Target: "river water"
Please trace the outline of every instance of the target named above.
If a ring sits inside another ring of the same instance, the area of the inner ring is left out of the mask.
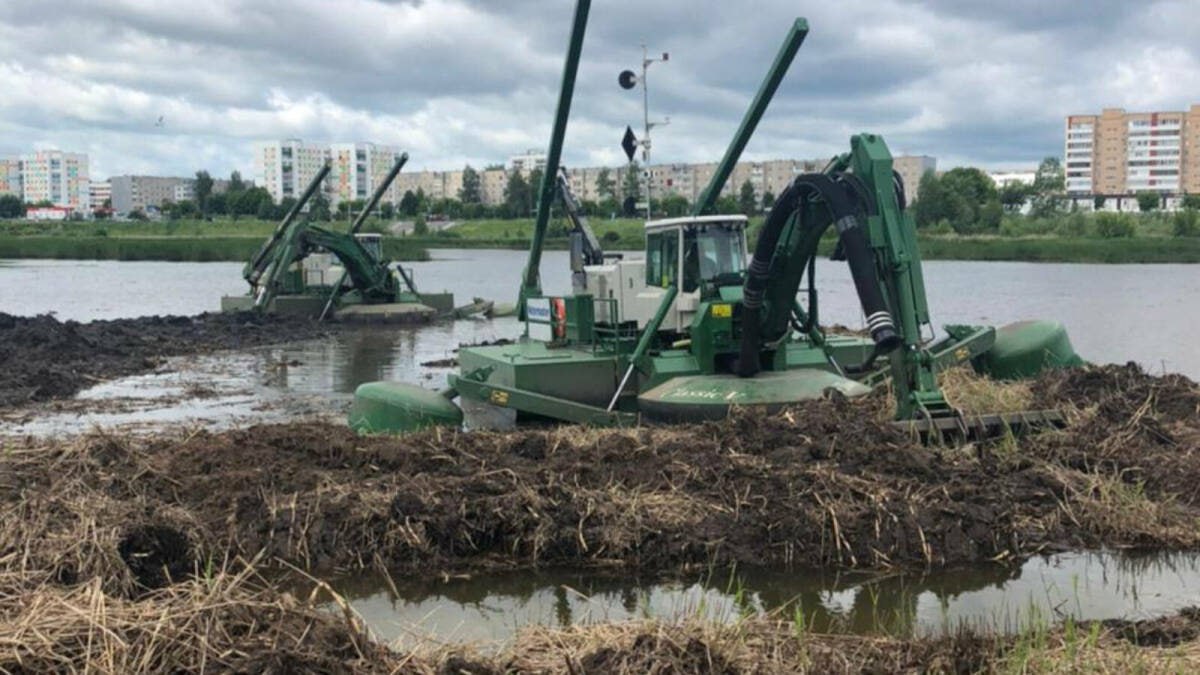
[[[927,292],[935,325],[958,323],[1002,324],[1028,318],[1056,319],[1066,325],[1079,354],[1098,363],[1136,360],[1152,372],[1180,372],[1200,380],[1200,351],[1192,346],[1200,330],[1200,265],[1117,265],[934,261],[924,263]],[[0,311],[20,315],[54,312],[61,319],[87,320],[159,314],[191,314],[218,309],[220,295],[245,292],[240,263],[192,263],[0,260]],[[510,319],[483,326],[426,329],[418,336],[402,330],[393,338],[372,338],[366,352],[353,337],[345,343],[306,353],[308,365],[327,373],[300,378],[332,382],[340,391],[351,391],[361,379],[381,373],[409,378],[420,375],[410,367],[412,360],[451,350],[461,341],[516,336],[522,328]],[[461,303],[475,296],[512,303],[526,256],[524,251],[433,249],[431,261],[410,263],[420,290],[453,290]],[[859,326],[864,324],[849,274],[844,264],[827,262],[819,266],[822,322]],[[548,250],[542,264],[543,288],[549,293],[568,293],[570,287],[567,253]]]
[[[566,571],[528,571],[441,582],[410,582],[371,575],[332,580],[332,585],[364,619],[379,638],[400,645],[434,641],[453,643],[503,643],[526,625],[565,626],[652,618],[667,621],[695,617],[729,623],[745,616],[769,614],[791,622],[802,616],[805,629],[817,632],[843,631],[898,636],[931,635],[964,627],[1003,632],[1056,623],[1069,616],[1079,620],[1155,617],[1200,603],[1200,556],[1184,554],[1137,555],[1085,551],[1033,558],[1020,566],[984,565],[919,573],[842,573],[818,570],[745,569],[709,571],[692,580],[661,582]]]

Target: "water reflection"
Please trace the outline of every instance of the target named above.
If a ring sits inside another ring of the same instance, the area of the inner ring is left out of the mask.
[[[428,639],[449,642],[504,641],[522,626],[533,624],[562,626],[653,617],[668,620],[693,614],[724,623],[745,616],[773,613],[787,620],[802,620],[808,630],[904,636],[935,633],[966,625],[1012,631],[1034,620],[1058,621],[1069,615],[1081,619],[1155,616],[1200,602],[1200,556],[1180,554],[1141,556],[1106,553],[1074,553],[1032,559],[1020,566],[987,565],[933,571],[926,574],[869,574],[814,570],[747,569],[712,571],[692,580],[667,581],[565,571],[540,571],[488,575],[439,583],[420,583],[369,575],[336,579],[333,583],[382,639],[404,641]]]

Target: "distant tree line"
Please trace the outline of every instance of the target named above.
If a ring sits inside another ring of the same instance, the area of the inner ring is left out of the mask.
[[[912,206],[917,227],[933,233],[1029,235],[1092,236],[1104,238],[1134,237],[1139,229],[1161,235],[1200,236],[1200,195],[1183,195],[1181,209],[1172,215],[1154,213],[1162,207],[1162,195],[1154,191],[1136,192],[1135,199],[1140,214],[1102,212],[1082,213],[1073,204],[1069,209],[1065,189],[1065,174],[1059,158],[1047,157],[1039,165],[1032,184],[1016,182],[997,187],[991,179],[979,169],[968,167],[955,168],[940,175],[928,171],[921,179],[916,202]],[[1093,206],[1097,209],[1103,206],[1103,198],[1097,197]]]

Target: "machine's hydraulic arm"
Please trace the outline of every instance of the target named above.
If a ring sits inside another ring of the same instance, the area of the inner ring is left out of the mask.
[[[604,263],[604,254],[599,241],[595,235],[581,207],[572,190],[564,167],[560,167],[558,182],[558,188],[565,212],[572,225],[572,231],[582,238],[582,263],[586,265],[598,265]]]
[[[744,284],[741,349],[736,370],[743,376],[753,376],[762,366],[764,353],[792,330],[797,307],[795,302],[804,274],[811,273],[820,238],[831,227],[837,228],[840,251],[847,260],[875,348],[872,357],[864,364],[840,364],[850,373],[870,370],[875,357],[889,355],[898,402],[898,416],[907,419],[925,411],[950,410],[936,384],[933,361],[922,342],[922,327],[930,323],[914,225],[901,200],[903,190],[893,170],[891,155],[881,137],[862,133],[851,138],[851,151],[832,162],[823,173],[799,175],[778,198],[761,232]]]
[[[522,278],[522,283],[518,299],[518,315],[524,320],[526,299],[541,294],[540,263],[544,241],[549,222],[551,205],[557,189],[556,183],[564,138],[568,120],[590,7],[590,0],[577,0],[554,123],[547,155],[547,160],[539,188],[534,230],[532,235],[529,256]]]
[[[309,225],[303,232],[300,237],[304,253],[316,248],[323,248],[336,256],[341,263],[356,289],[363,295],[364,299],[376,299],[385,301],[393,299],[397,291],[395,276],[391,274],[385,261],[377,261],[353,234],[336,232],[321,227]]]
[[[280,250],[290,248],[292,242],[302,225],[295,222],[304,207],[317,191],[332,168],[327,161],[306,187],[305,191],[266,241],[244,268],[243,276],[249,283],[253,291],[257,291],[263,276],[268,276],[268,283],[263,286],[272,284],[281,266],[276,264],[280,257]]]
[[[408,153],[404,152],[399,155],[388,173],[380,183],[352,224],[349,230],[350,235],[356,234],[376,207],[409,158]],[[334,285],[318,319],[323,321],[341,293],[344,282],[350,272],[347,266],[345,271]],[[401,271],[402,277],[412,293],[416,293],[409,278]]]

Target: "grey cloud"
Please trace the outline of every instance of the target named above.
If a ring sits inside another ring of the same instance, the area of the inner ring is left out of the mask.
[[[87,149],[98,173],[249,170],[250,140],[283,136],[390,141],[412,150],[414,168],[444,168],[504,160],[508,155],[546,144],[573,4],[565,0],[329,0],[230,0],[188,4],[159,0],[115,0],[110,2],[11,0],[0,2],[0,72],[11,85],[0,99],[0,152],[20,152],[37,143]],[[610,0],[594,3],[565,157],[570,164],[620,161],[616,142],[626,123],[640,126],[640,98],[615,86],[617,71],[638,65],[642,40],[655,52],[671,51],[671,62],[651,67],[653,114],[673,121],[655,134],[655,161],[710,161],[720,154],[796,12],[806,13],[813,29],[747,153],[751,157],[822,156],[842,149],[853,131],[880,130],[895,149],[978,163],[1027,164],[1059,151],[1062,115],[1112,105],[1183,108],[1200,89],[1200,55],[1187,27],[1200,25],[1200,6],[1185,0],[1093,3],[1083,12],[1076,3],[865,0],[802,4],[781,0],[746,3],[667,0]],[[152,128],[158,114],[167,117],[166,128]]]

